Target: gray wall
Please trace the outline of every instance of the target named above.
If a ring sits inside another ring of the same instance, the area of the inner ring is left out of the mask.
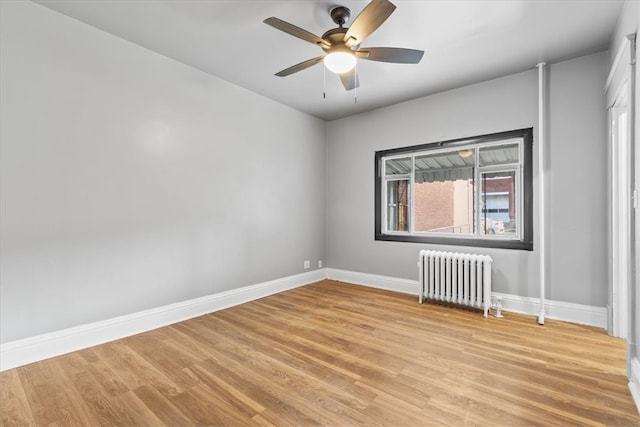
[[[0,206],[1,229],[0,302],[0,341],[6,342],[300,273],[306,258],[314,266],[325,257],[325,123],[32,3],[1,2]]]
[[[549,112],[550,116],[548,155],[548,194],[549,286],[548,299],[605,307],[608,300],[608,282],[607,247],[609,236],[607,219],[609,210],[608,198],[607,129],[604,86],[607,74],[607,53],[601,53],[551,65],[549,78],[550,100]]]
[[[374,151],[529,127],[537,128],[537,70],[527,72],[446,92],[328,123],[328,225],[327,250],[329,267],[407,279],[417,279],[416,263],[419,250],[433,246],[421,244],[374,241]],[[601,53],[558,64],[552,64],[549,69],[550,103],[548,180],[549,230],[549,280],[548,299],[605,307],[607,298],[606,275],[606,133],[603,90],[608,54]],[[496,249],[468,248],[457,246],[437,246],[438,249],[489,254],[494,258],[494,291],[524,296],[539,296],[539,263],[536,233],[533,252]],[[534,184],[534,229],[538,230],[538,207],[537,188]],[[537,129],[534,130],[534,182],[537,178]]]

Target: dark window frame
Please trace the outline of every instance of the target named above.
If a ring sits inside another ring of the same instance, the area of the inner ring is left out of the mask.
[[[533,128],[525,128],[516,130],[424,144],[413,146],[376,151],[374,158],[374,184],[375,240],[385,241],[437,244],[448,245],[511,249],[533,251]],[[521,177],[522,181],[522,236],[521,240],[509,239],[511,240],[474,237],[459,237],[407,234],[385,234],[383,230],[382,217],[382,184],[385,180],[382,176],[382,159],[388,156],[406,154],[444,148],[454,148],[458,147],[484,144],[514,138],[523,138],[523,153]]]

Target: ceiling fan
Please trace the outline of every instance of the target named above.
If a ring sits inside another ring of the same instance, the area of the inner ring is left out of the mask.
[[[326,54],[302,62],[285,69],[274,75],[284,77],[303,70],[322,62],[331,71],[340,75],[342,83],[346,90],[351,90],[359,86],[358,78],[355,69],[356,60],[360,59],[391,63],[418,64],[423,56],[424,52],[420,50],[385,47],[361,47],[361,43],[378,28],[395,10],[396,6],[387,0],[372,0],[360,13],[354,20],[349,28],[344,27],[351,17],[351,12],[349,8],[342,6],[333,7],[329,12],[332,19],[339,27],[327,31],[320,37],[301,28],[275,17],[266,18],[263,22],[293,36],[317,45],[323,50]]]

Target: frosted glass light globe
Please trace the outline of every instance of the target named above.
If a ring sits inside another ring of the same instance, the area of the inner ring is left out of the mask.
[[[324,63],[327,68],[332,72],[337,74],[341,74],[351,70],[355,67],[356,62],[356,58],[352,54],[345,52],[334,52],[327,54],[324,58]]]

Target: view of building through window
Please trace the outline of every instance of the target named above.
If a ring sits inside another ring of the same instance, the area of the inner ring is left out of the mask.
[[[514,170],[506,172],[486,173],[482,174],[482,196],[481,231],[485,234],[501,234],[513,236],[517,236],[516,207],[516,178]]]
[[[419,233],[423,232],[449,234],[461,234],[474,235],[478,229],[480,235],[494,235],[517,236],[516,170],[495,170],[519,161],[518,143],[480,148],[476,165],[476,149],[453,150],[396,159],[390,159],[385,162],[385,173],[388,177],[386,197],[387,201],[387,230],[395,232],[410,232],[410,219],[409,215],[411,195],[413,199],[413,231]],[[481,190],[480,195],[481,207],[478,219],[480,226],[476,227],[476,199],[475,169],[480,169]],[[411,182],[410,178],[412,170],[414,175],[413,192],[410,194]]]
[[[416,219],[415,230],[419,232],[428,232],[462,234],[473,234],[474,214],[474,189],[473,178],[464,180],[425,182],[415,184],[415,215]]]

